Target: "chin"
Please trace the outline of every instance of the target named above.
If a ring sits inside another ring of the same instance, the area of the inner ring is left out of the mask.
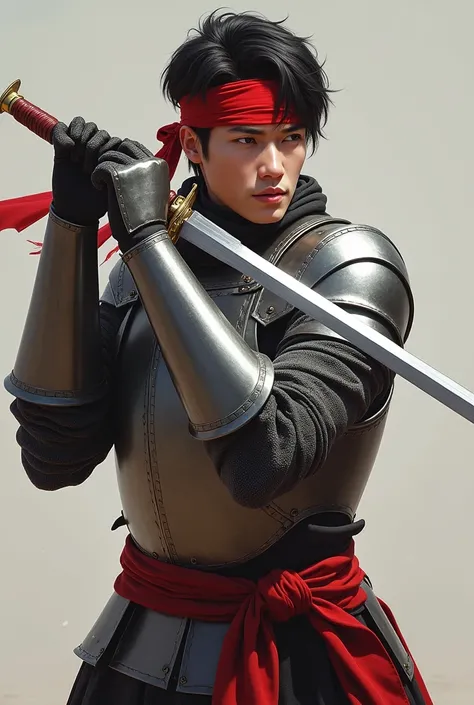
[[[288,208],[288,204],[284,205],[280,204],[279,207],[273,209],[259,209],[260,212],[255,212],[254,208],[251,213],[246,214],[242,214],[246,219],[253,223],[262,225],[276,223],[280,221],[284,216]]]

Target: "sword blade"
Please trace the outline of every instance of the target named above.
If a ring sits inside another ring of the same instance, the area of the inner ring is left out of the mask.
[[[474,424],[474,394],[376,331],[370,328],[339,307],[255,253],[231,235],[195,210],[181,227],[180,236],[212,256],[240,272],[251,276],[260,284],[296,308],[323,324],[373,358],[468,421]]]

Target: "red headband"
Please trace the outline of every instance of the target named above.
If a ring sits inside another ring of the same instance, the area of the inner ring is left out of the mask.
[[[163,146],[154,156],[167,160],[171,179],[174,175],[182,152],[179,136],[180,126],[185,125],[192,127],[210,128],[225,125],[259,125],[279,123],[299,123],[298,117],[291,113],[283,118],[283,110],[278,108],[278,86],[275,82],[252,79],[228,83],[208,90],[205,97],[184,97],[180,103],[181,114],[180,121],[161,127],[157,133],[158,140],[163,142]],[[12,228],[20,232],[48,214],[52,196],[51,191],[24,197],[0,201],[0,230]],[[112,235],[108,224],[99,229],[98,248]],[[40,247],[42,243],[32,243]]]
[[[170,178],[174,175],[182,151],[178,132],[183,125],[199,128],[210,128],[228,125],[261,125],[279,123],[298,123],[295,115],[291,113],[284,117],[283,110],[278,108],[278,85],[274,82],[251,79],[228,83],[209,89],[204,99],[200,97],[184,97],[180,102],[181,120],[160,128],[157,133],[157,139],[165,144],[156,156],[167,160],[170,170]]]

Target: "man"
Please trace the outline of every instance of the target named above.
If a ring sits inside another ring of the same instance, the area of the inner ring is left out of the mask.
[[[52,490],[83,483],[114,446],[123,511],[113,528],[126,525],[129,531],[112,597],[76,653],[83,660],[68,705],[191,703],[229,705],[284,704],[416,705],[432,701],[387,607],[376,598],[354,554],[354,538],[365,524],[354,516],[376,456],[392,394],[394,375],[319,323],[293,309],[250,279],[167,234],[169,182],[182,150],[195,172],[179,189],[184,197],[197,185],[196,209],[266,258],[401,345],[408,337],[413,315],[413,302],[405,266],[397,248],[377,229],[330,216],[319,184],[301,173],[308,147],[316,145],[329,109],[327,79],[310,46],[281,25],[249,14],[212,13],[175,53],[164,73],[164,92],[181,111],[181,120],[157,133],[165,145],[158,160],[137,142],[117,140],[79,117],[54,131],[53,200],[29,314],[14,370],[5,384],[17,398],[12,404],[25,471],[38,488]],[[122,255],[98,304],[96,244],[98,221],[106,213]],[[60,339],[49,334],[56,326],[63,334]]]

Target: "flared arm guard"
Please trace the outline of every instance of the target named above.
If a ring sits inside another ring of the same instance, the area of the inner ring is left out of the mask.
[[[101,351],[99,320],[99,302],[97,250],[97,226],[79,226],[64,221],[50,211],[31,300],[13,372],[4,380],[5,388],[14,396],[36,404],[60,406],[76,406],[95,400],[104,394],[104,375]]]
[[[191,435],[203,440],[210,440],[233,432],[251,420],[261,409],[270,395],[273,384],[273,365],[269,358],[252,350],[215,304],[176,250],[164,228],[126,253],[123,258],[130,271],[172,377],[177,391],[189,418]]]

